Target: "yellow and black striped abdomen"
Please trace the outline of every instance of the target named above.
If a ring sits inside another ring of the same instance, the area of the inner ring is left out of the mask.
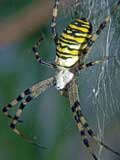
[[[87,46],[87,43],[88,41],[91,37],[92,27],[89,21],[88,21],[84,19],[77,19],[71,23],[65,28],[63,32],[60,36],[58,40],[57,46],[56,49],[56,61],[55,61],[58,66],[69,68],[72,66],[79,60],[82,53]]]

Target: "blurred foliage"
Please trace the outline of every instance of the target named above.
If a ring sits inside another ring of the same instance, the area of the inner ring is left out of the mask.
[[[22,118],[24,122],[18,126],[27,133],[26,134],[32,137],[37,137],[36,141],[40,142],[41,145],[44,145],[49,148],[46,150],[39,149],[27,143],[23,140],[17,136],[9,129],[8,125],[10,121],[0,113],[0,122],[1,126],[0,139],[0,160],[28,160],[26,159],[33,160],[65,160],[84,159],[86,160],[91,158],[87,151],[83,146],[78,133],[69,108],[69,103],[67,99],[59,96],[57,91],[55,89],[51,89],[45,93],[38,98],[27,106],[23,114]],[[37,31],[37,32],[23,40],[23,41],[8,45],[3,48],[0,48],[0,105],[4,105],[6,103],[11,101],[15,97],[22,91],[26,88],[39,81],[45,79],[55,73],[42,66],[41,66],[36,62],[31,49],[34,44],[42,35],[44,39],[40,47],[40,53],[44,59],[46,59],[49,61],[53,61],[55,57],[55,48],[50,31],[50,20]],[[0,18],[3,19],[11,15],[17,14],[17,12],[21,10],[26,6],[32,3],[34,3],[39,0],[0,0]],[[81,77],[80,82],[81,99],[81,103],[88,105],[92,99],[86,98],[86,92],[91,93],[90,86],[91,87],[90,82],[88,83],[90,87],[84,87],[88,76],[88,71],[87,74]],[[111,139],[115,132],[108,128],[107,132],[105,137],[108,137],[108,145],[110,140],[114,145],[115,149],[117,145],[119,146],[120,143],[116,138],[115,140]],[[97,123],[94,114],[93,108],[88,106],[83,108],[83,110],[87,109],[86,115],[89,117],[91,123]],[[58,27],[61,31],[64,26],[72,18],[67,16],[63,18],[60,17],[58,20]],[[117,124],[119,120],[119,113],[115,118],[116,128],[113,121],[111,124],[111,128],[115,128],[115,130],[118,134],[119,128]],[[92,82],[91,84],[94,85],[98,82]],[[11,112],[15,113],[15,108]],[[96,149],[96,145],[92,148]],[[90,74],[92,78],[92,71]],[[117,133],[115,137],[119,136]],[[93,105],[91,101],[91,106]],[[106,156],[108,153],[106,151]],[[93,79],[96,80],[96,77]],[[120,149],[119,147],[116,149]]]
[[[0,18],[4,18],[3,19],[8,16],[10,16],[16,14],[18,13],[16,12],[18,12],[28,5],[32,3],[34,3],[38,1],[39,0],[33,0],[35,1],[31,0],[20,0],[22,1],[16,0],[1,0],[0,3]]]

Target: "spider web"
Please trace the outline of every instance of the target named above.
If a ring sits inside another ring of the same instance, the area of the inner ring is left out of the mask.
[[[89,120],[93,117],[91,114],[95,116],[93,122],[91,120],[90,124],[95,123],[95,125],[97,124],[96,132],[99,139],[100,139],[105,142],[105,132],[107,127],[108,129],[111,122],[112,124],[112,119],[114,122],[115,116],[120,110],[120,104],[119,99],[120,87],[119,78],[120,72],[119,74],[120,60],[119,54],[120,44],[120,31],[118,18],[120,11],[119,13],[119,9],[116,14],[113,17],[111,16],[110,24],[104,30],[94,45],[92,50],[88,57],[87,61],[93,61],[97,59],[102,59],[107,56],[111,57],[109,61],[107,61],[103,64],[96,66],[93,67],[84,71],[80,74],[80,84],[83,79],[82,85],[81,83],[80,85],[80,89],[85,91],[80,91],[80,95],[82,106],[86,106],[87,107],[82,107],[85,113],[86,113],[86,109],[90,114],[91,115],[85,115],[87,116]],[[92,24],[93,28],[93,32],[97,29],[98,25],[102,22],[107,15],[110,15],[111,8],[113,7],[115,2],[111,0],[91,0],[87,1],[79,0],[75,0],[67,1],[67,0],[62,3],[63,10],[63,14],[66,18],[70,14],[73,18],[76,11],[76,9],[80,17],[88,17],[90,20]],[[99,160],[103,159],[102,156],[103,152],[103,148],[101,147],[100,146],[98,154]],[[92,113],[88,110],[91,109]],[[84,95],[81,94],[84,93]],[[109,140],[108,143],[109,145]]]

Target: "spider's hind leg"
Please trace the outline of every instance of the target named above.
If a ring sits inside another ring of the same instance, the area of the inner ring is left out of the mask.
[[[112,16],[117,12],[118,8],[120,5],[120,0],[118,0],[116,4],[114,6],[111,11],[111,15],[109,15],[105,18],[103,22],[99,25],[97,30],[96,31],[92,36],[90,40],[89,39],[88,44],[85,50],[84,49],[84,54],[87,54],[91,49],[93,45],[99,36],[106,26],[110,23],[111,16],[112,14]]]
[[[54,6],[53,9],[53,14],[52,18],[51,29],[55,43],[56,45],[58,38],[58,36],[56,28],[56,20],[58,13],[59,0],[55,0]]]
[[[32,50],[36,59],[38,63],[48,66],[50,68],[56,68],[54,64],[47,62],[41,59],[40,55],[39,54],[38,48],[41,43],[42,39],[43,40],[42,36],[36,43],[33,47]]]

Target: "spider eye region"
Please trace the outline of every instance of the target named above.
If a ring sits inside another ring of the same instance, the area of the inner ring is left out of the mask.
[[[57,90],[61,90],[64,89],[67,84],[73,79],[74,75],[73,73],[68,70],[61,70],[56,76],[56,86],[55,86]]]

